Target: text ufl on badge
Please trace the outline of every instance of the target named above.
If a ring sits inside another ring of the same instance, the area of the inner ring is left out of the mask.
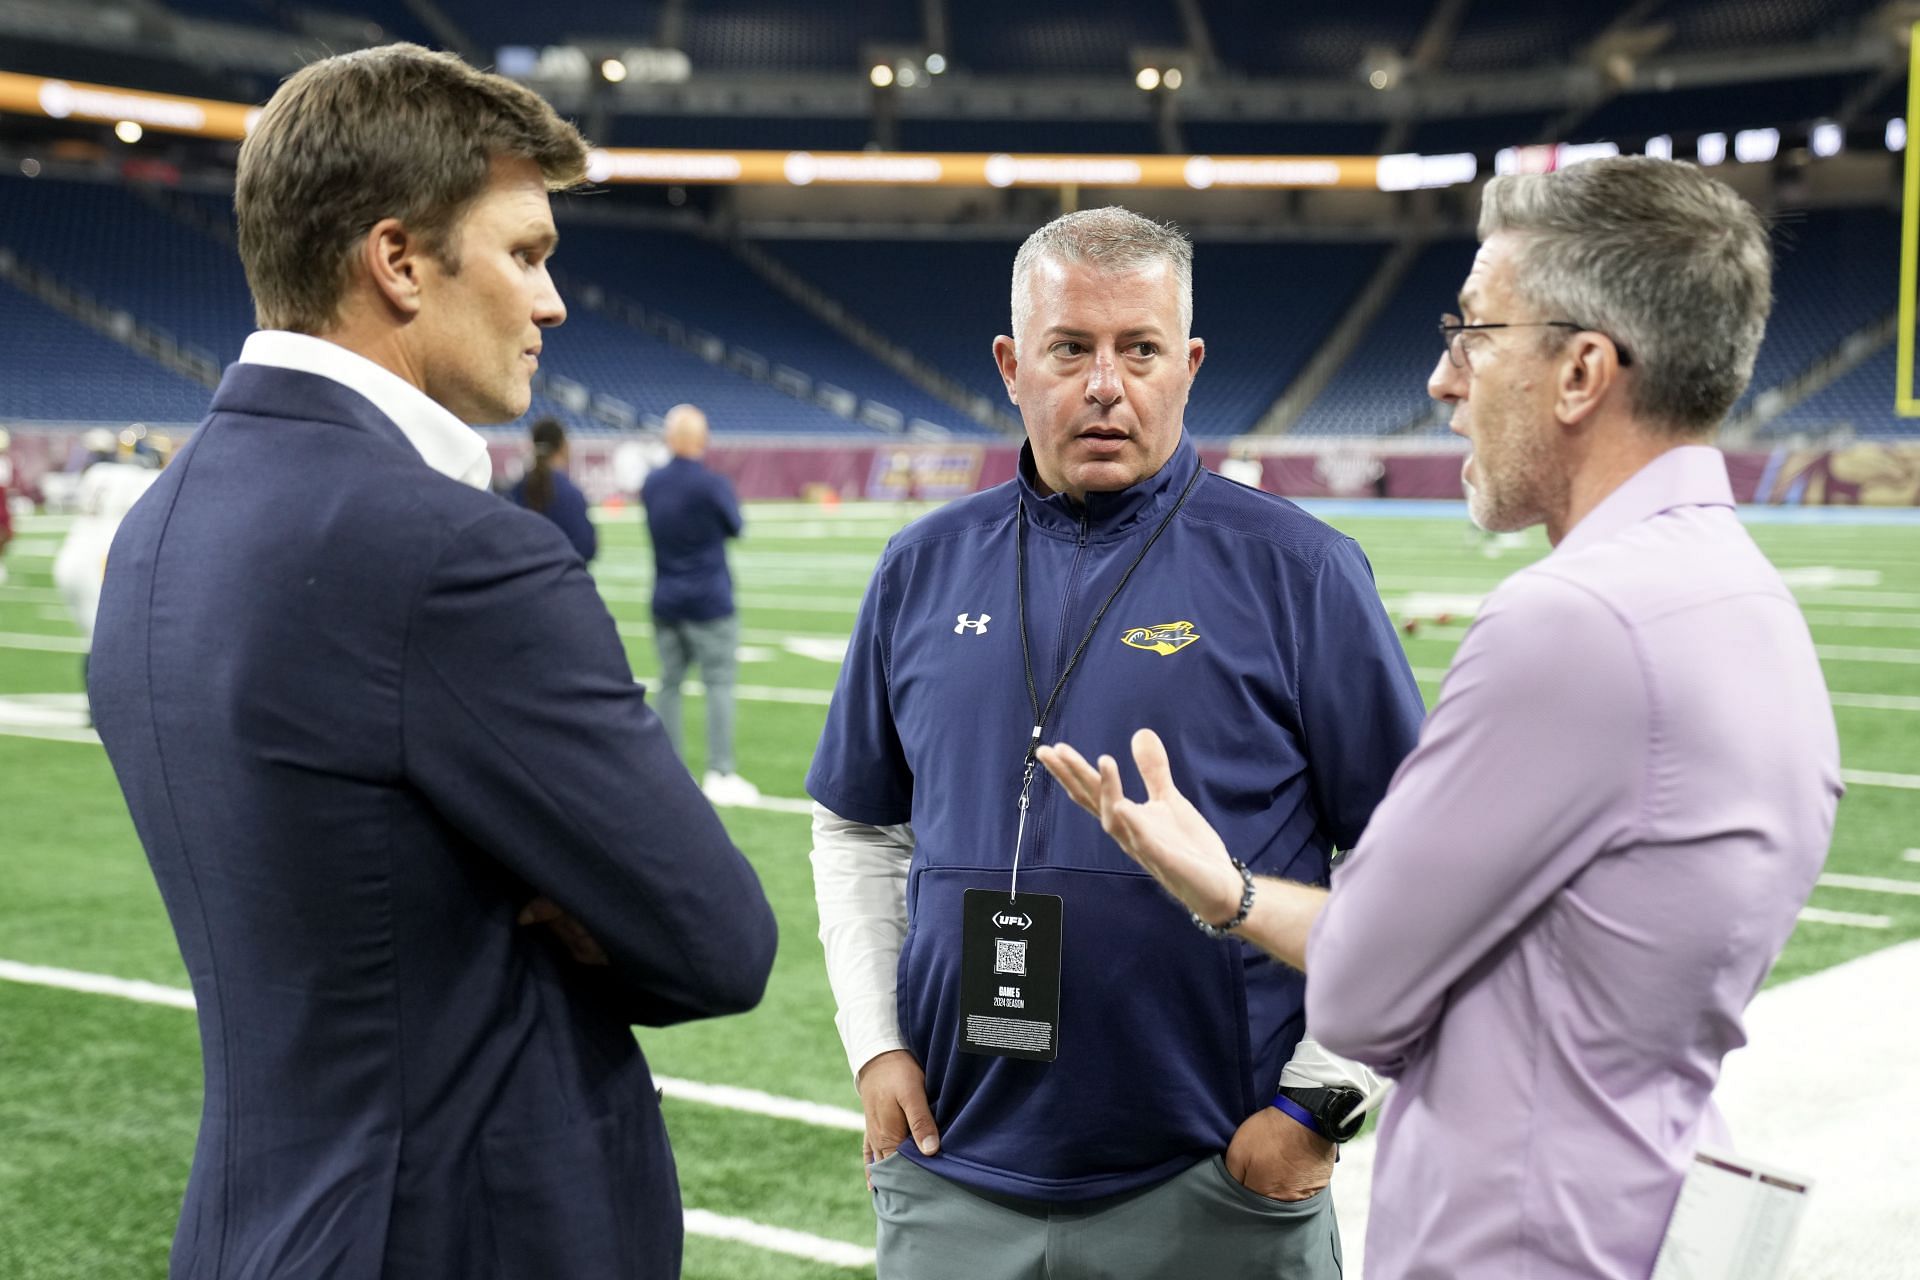
[[[1050,1062],[1057,1057],[1061,976],[1062,899],[1057,895],[1023,893],[1015,897],[994,890],[968,889],[963,897],[963,926],[960,1047],[964,1052]]]

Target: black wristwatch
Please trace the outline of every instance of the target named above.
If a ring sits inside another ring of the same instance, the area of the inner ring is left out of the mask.
[[[1282,1086],[1274,1098],[1272,1104],[1324,1138],[1335,1143],[1344,1143],[1357,1135],[1364,1124],[1366,1117],[1357,1110],[1366,1097],[1362,1091],[1347,1086],[1306,1088]]]

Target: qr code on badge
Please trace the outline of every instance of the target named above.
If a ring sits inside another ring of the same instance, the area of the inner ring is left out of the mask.
[[[995,973],[1024,976],[1026,972],[1026,956],[1027,942],[1023,940],[995,939]]]

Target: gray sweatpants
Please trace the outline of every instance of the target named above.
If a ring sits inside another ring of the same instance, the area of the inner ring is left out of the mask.
[[[707,770],[725,775],[735,772],[733,745],[735,712],[736,651],[739,627],[737,612],[707,622],[653,622],[661,672],[655,706],[675,751],[685,758],[682,735],[682,686],[690,665],[697,666],[706,690],[707,728]]]
[[[870,1167],[877,1216],[878,1280],[1338,1280],[1342,1273],[1340,1241],[1330,1191],[1299,1202],[1277,1202],[1253,1192],[1233,1178],[1218,1155],[1144,1191],[1081,1203],[1050,1203],[972,1191],[895,1154]]]

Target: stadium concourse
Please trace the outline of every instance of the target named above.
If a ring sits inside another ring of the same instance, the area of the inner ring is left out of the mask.
[[[1118,203],[1179,223],[1196,239],[1194,329],[1209,345],[1187,419],[1210,466],[1295,498],[1361,540],[1428,702],[1485,593],[1546,548],[1539,534],[1491,539],[1470,531],[1458,502],[1458,445],[1423,388],[1469,258],[1483,180],[1623,151],[1706,164],[1768,214],[1776,245],[1775,308],[1751,385],[1721,431],[1750,529],[1799,597],[1833,695],[1847,786],[1825,875],[1750,1018],[1751,1044],[1731,1057],[1719,1095],[1743,1152],[1813,1177],[1815,1190],[1790,1274],[1800,1280],[1912,1277],[1920,1222],[1920,1025],[1907,1013],[1920,975],[1920,447],[1901,368],[1903,194],[1911,40],[1899,8],[1864,0],[1650,0],[1561,7],[1518,0],[1141,0],[1125,6],[997,0],[568,0],[561,5],[393,0],[91,0],[83,7],[0,3],[0,417],[16,534],[0,565],[0,1153],[0,1278],[78,1280],[163,1272],[202,1103],[199,1050],[180,955],[81,694],[82,637],[52,579],[93,431],[141,422],[183,441],[254,322],[232,230],[235,142],[278,80],[314,56],[404,39],[449,49],[531,84],[599,144],[591,189],[555,200],[567,325],[549,335],[532,412],[563,418],[603,536],[594,574],[642,682],[653,677],[649,551],[631,498],[669,406],[692,400],[714,420],[715,461],[752,501],[736,565],[742,618],[738,768],[763,798],[722,814],[774,901],[783,941],[766,1002],[749,1016],[641,1035],[662,1083],[687,1209],[692,1280],[807,1280],[872,1274],[873,1217],[859,1166],[859,1125],[815,933],[803,778],[866,579],[888,536],[930,505],[1009,475],[1020,429],[990,358],[1019,241],[1063,209]],[[1351,1275],[1362,1253],[1371,1139],[1360,1139],[1335,1178]],[[523,465],[523,421],[491,434],[498,480]]]

